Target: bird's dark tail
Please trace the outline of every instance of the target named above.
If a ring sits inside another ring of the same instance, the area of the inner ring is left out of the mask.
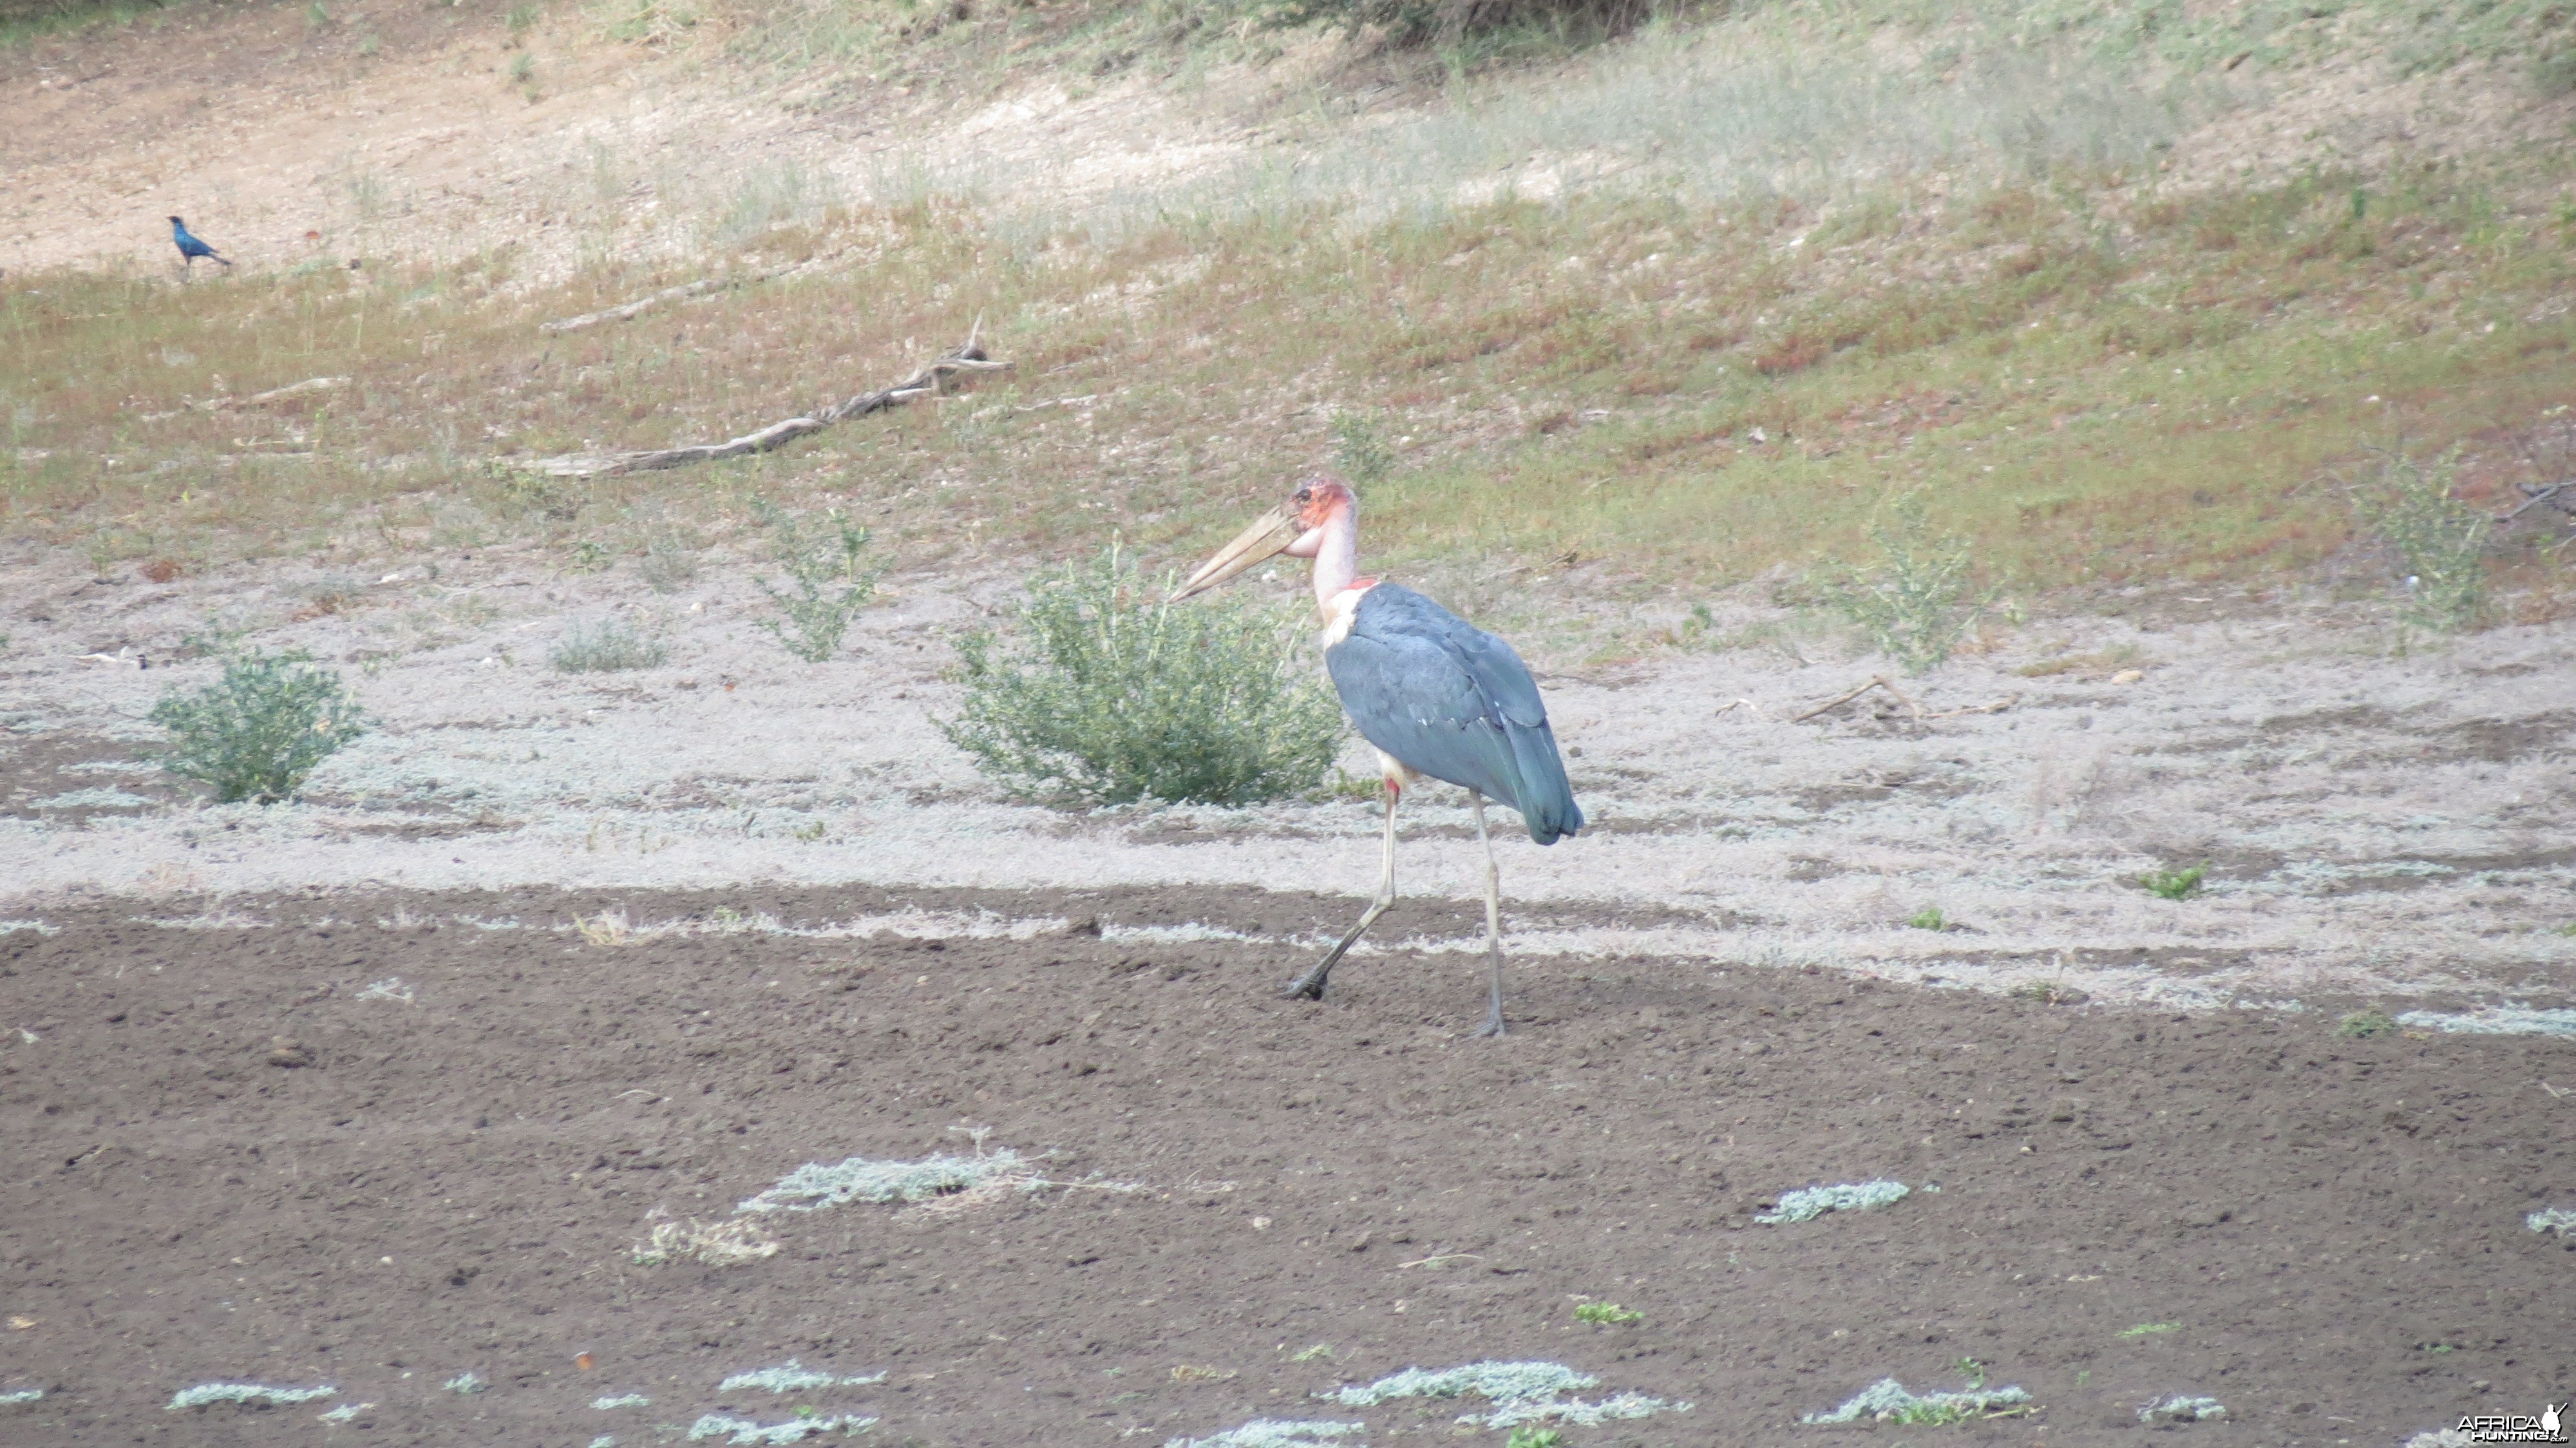
[[[1514,724],[1507,729],[1517,773],[1518,798],[1510,802],[1518,809],[1533,841],[1543,846],[1579,832],[1586,820],[1573,795],[1551,728],[1543,722],[1533,727]]]

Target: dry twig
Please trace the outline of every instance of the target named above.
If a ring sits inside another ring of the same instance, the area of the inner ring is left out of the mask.
[[[2526,500],[2518,506],[2494,518],[2499,523],[2511,521],[2534,507],[2547,503],[2565,513],[2576,515],[2576,504],[2561,496],[2576,487],[2576,479],[2547,485],[2524,484],[2521,489],[2526,495]]]
[[[888,388],[854,396],[810,416],[793,417],[722,443],[626,453],[561,455],[523,464],[504,460],[503,466],[558,477],[592,477],[672,469],[701,462],[741,457],[769,451],[787,442],[837,424],[943,392],[952,378],[1008,369],[1012,364],[990,360],[971,333],[966,343],[909,378]]]
[[[1918,716],[1927,720],[1959,717],[1967,715],[1999,713],[2017,704],[2021,695],[2015,694],[1984,703]]]
[[[1860,685],[1833,699],[1794,717],[1791,722],[1804,722],[1840,707],[1872,689],[1882,689],[1907,708],[1915,719],[1922,720],[1925,716],[1920,704],[1895,686],[1887,675],[1877,675]]]
[[[667,288],[619,306],[569,318],[540,323],[538,329],[544,333],[559,334],[577,331],[611,320],[627,320],[645,311],[667,303],[705,294],[725,286],[725,279],[709,278]]]

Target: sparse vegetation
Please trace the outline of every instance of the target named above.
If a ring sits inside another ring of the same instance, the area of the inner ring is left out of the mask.
[[[2011,989],[2008,993],[2012,998],[2028,1000],[2042,1005],[2081,1004],[2090,999],[2085,992],[2058,981],[2028,981]]]
[[[2208,864],[2202,863],[2180,869],[2159,869],[2140,877],[2140,884],[2152,894],[2169,901],[2179,901],[2189,898],[2199,892],[2208,873]]]
[[[818,526],[811,518],[801,520],[766,500],[756,498],[753,510],[773,535],[773,557],[787,575],[784,590],[763,575],[754,581],[778,612],[758,622],[792,654],[809,663],[820,663],[835,654],[852,621],[874,594],[881,569],[866,565],[864,556],[872,538],[870,529],[854,524],[839,508],[825,510]]]
[[[371,722],[349,697],[339,673],[314,666],[309,655],[296,651],[274,654],[253,650],[228,657],[221,679],[201,690],[164,696],[146,716],[169,731],[173,746],[164,766],[172,773],[210,786],[218,802],[272,803],[290,799],[325,758],[368,731]]]
[[[628,624],[612,618],[591,626],[575,625],[549,653],[549,660],[557,671],[571,673],[623,671],[658,667],[666,661],[669,647],[663,640],[647,637]]]
[[[2181,1330],[2181,1324],[2173,1322],[2158,1322],[2133,1325],[2120,1331],[2119,1336],[2123,1338],[2135,1338],[2172,1333]]]
[[[1907,919],[1906,924],[1911,928],[1939,932],[1947,931],[1951,926],[1941,909],[1935,905],[1923,909]]]
[[[1035,579],[1010,637],[984,631],[961,640],[959,677],[967,693],[960,714],[939,727],[991,777],[1019,797],[1098,805],[1144,800],[1239,805],[1283,798],[1314,788],[1332,765],[1344,730],[1340,708],[1305,651],[1302,623],[1243,591],[1166,605],[1171,580],[1150,585],[1124,551],[1114,545],[1095,560]]]
[[[775,1255],[781,1248],[752,1221],[736,1217],[706,1223],[694,1219],[655,1223],[644,1242],[633,1249],[631,1259],[638,1266],[657,1266],[679,1261],[693,1261],[710,1266],[740,1265]]]
[[[1396,458],[1383,419],[1373,413],[1354,410],[1337,412],[1332,421],[1337,466],[1344,476],[1361,489],[1370,489],[1393,470]]]
[[[1870,567],[1829,570],[1823,589],[1825,598],[1864,632],[1875,648],[1909,673],[1924,673],[1946,661],[2000,594],[2000,586],[1971,598],[1972,548],[1964,538],[1931,533],[1927,506],[1919,493],[1909,493],[1886,505],[1867,533],[1882,557]]]
[[[2337,1035],[2354,1039],[2366,1039],[2398,1033],[2398,1023],[2382,1011],[2371,1009],[2345,1015],[2337,1027]]]
[[[1505,1448],[1563,1448],[1565,1439],[1559,1430],[1528,1425],[1513,1428]]]
[[[1625,1325],[1643,1321],[1643,1313],[1625,1308],[1619,1304],[1603,1302],[1585,1302],[1575,1308],[1574,1316],[1578,1322],[1595,1325]]]
[[[2454,497],[2458,455],[2453,451],[2428,467],[2399,452],[2383,458],[2376,481],[2356,497],[2362,518],[2395,555],[2404,599],[2400,615],[2408,625],[2439,632],[2459,632],[2476,628],[2490,613],[2484,545],[2494,526],[2489,514]]]
[[[666,595],[678,592],[696,579],[699,569],[695,556],[678,537],[666,532],[656,534],[649,540],[643,557],[637,566],[638,575],[654,593]]]

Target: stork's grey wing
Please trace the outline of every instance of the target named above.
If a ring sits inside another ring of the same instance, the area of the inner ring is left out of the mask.
[[[1326,651],[1326,663],[1346,710],[1363,736],[1378,748],[1423,774],[1478,791],[1520,811],[1533,839],[1544,845],[1583,826],[1534,679],[1508,643],[1469,625],[1424,596],[1394,584],[1378,584],[1361,596],[1349,635]]]

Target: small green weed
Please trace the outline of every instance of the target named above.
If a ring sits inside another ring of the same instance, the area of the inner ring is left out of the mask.
[[[2030,981],[2014,987],[2007,994],[2013,998],[2027,1000],[2045,1005],[2068,1004],[2082,1004],[2089,998],[2084,991],[2065,985],[2062,981]]]
[[[1907,919],[1906,925],[1911,928],[1939,932],[1948,931],[1950,925],[1941,909],[1936,906],[1925,908]]]
[[[2347,1038],[2367,1039],[2396,1033],[2399,1029],[2397,1022],[2381,1011],[2374,1009],[2345,1015],[2337,1027],[2337,1035]]]
[[[595,540],[581,540],[573,546],[569,567],[574,573],[594,573],[604,569],[610,564],[610,556],[606,547]]]
[[[304,16],[309,30],[320,30],[332,24],[332,16],[321,0],[310,0]]]
[[[679,538],[666,533],[655,536],[648,544],[643,558],[637,566],[639,577],[657,594],[671,595],[696,579],[699,570],[695,557]]]
[[[508,69],[509,78],[515,84],[525,87],[533,83],[535,67],[533,52],[521,50],[513,58]]]
[[[1970,597],[1971,548],[1964,538],[1931,534],[1926,506],[1919,494],[1908,493],[1894,501],[1868,531],[1883,560],[1867,569],[1845,568],[1829,573],[1821,586],[1825,599],[1867,635],[1875,648],[1912,674],[1924,673],[1944,662],[2000,595],[2000,587]]]
[[[2396,557],[2406,595],[2400,616],[2408,625],[2440,632],[2460,632],[2475,628],[2487,617],[2489,600],[2483,548],[2494,523],[2488,514],[2451,496],[2458,454],[2454,450],[2427,469],[2399,452],[2384,459],[2376,484],[2356,494],[2356,504],[2363,522],[2379,535]]]
[[[754,500],[754,512],[774,533],[774,556],[787,575],[788,587],[783,591],[764,576],[754,581],[779,612],[777,617],[758,620],[792,654],[810,664],[828,659],[838,648],[855,615],[873,595],[881,568],[864,567],[862,557],[873,536],[866,527],[853,524],[840,509],[826,510],[820,528],[812,528],[766,500]]]
[[[1505,1448],[1563,1448],[1565,1441],[1561,1432],[1552,1428],[1543,1428],[1531,1425],[1523,1425],[1513,1429]]]
[[[2182,1324],[2172,1322],[2140,1324],[2121,1330],[2118,1336],[2131,1339],[2180,1331]]]
[[[288,799],[328,756],[367,731],[371,722],[347,695],[339,673],[315,667],[301,650],[274,655],[253,651],[229,658],[220,681],[194,693],[173,693],[162,698],[146,717],[170,731],[174,748],[164,765],[171,773],[211,785],[219,802],[270,803]]]
[[[1354,484],[1365,490],[1392,472],[1397,458],[1383,422],[1375,414],[1357,411],[1343,411],[1334,416],[1332,429],[1336,442],[1336,459],[1341,471]]]
[[[1643,1321],[1643,1314],[1614,1303],[1588,1302],[1577,1305],[1574,1315],[1578,1322],[1599,1325],[1626,1325]]]
[[[519,40],[537,24],[541,13],[538,6],[532,3],[521,3],[512,7],[507,13],[506,22],[513,41]]]
[[[1292,1361],[1301,1363],[1318,1359],[1330,1360],[1333,1355],[1331,1345],[1326,1343],[1318,1343],[1309,1346],[1292,1355]]]
[[[668,647],[662,640],[645,637],[630,626],[612,619],[587,629],[577,625],[548,654],[554,668],[566,673],[611,672],[657,667],[667,661]]]
[[[2140,878],[2140,883],[2152,894],[2170,901],[2181,901],[2199,893],[2208,872],[2208,864],[2202,863],[2185,869],[2152,871]]]
[[[1152,799],[1236,805],[1287,797],[1315,788],[1335,761],[1344,726],[1338,703],[1302,654],[1303,626],[1250,597],[1164,604],[1169,582],[1151,587],[1115,545],[1094,561],[1035,579],[1010,642],[990,631],[970,635],[958,644],[966,699],[958,716],[939,725],[946,737],[1015,796],[1098,805]]]

